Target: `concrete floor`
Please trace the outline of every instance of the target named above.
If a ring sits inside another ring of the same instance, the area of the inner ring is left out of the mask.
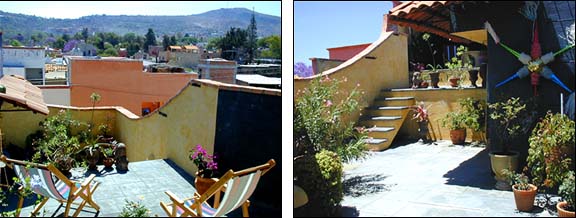
[[[546,200],[543,195],[538,195],[536,201],[541,203],[542,207],[535,206],[532,212],[517,212],[512,191],[501,191],[494,188],[495,181],[491,173],[488,151],[483,147],[453,145],[448,141],[440,141],[435,144],[424,144],[419,142],[396,146],[382,152],[372,152],[367,159],[346,164],[344,168],[344,182],[345,196],[342,203],[344,216],[441,216],[445,217],[480,216],[484,217],[488,216],[543,217],[556,216],[556,213],[543,208]],[[557,198],[553,197],[551,202],[555,205]]]
[[[119,173],[114,170],[104,170],[102,166],[98,166],[98,171],[88,172],[82,168],[76,168],[72,170],[72,179],[82,178],[94,172],[97,176],[95,180],[101,182],[94,194],[94,200],[101,208],[99,212],[89,207],[84,207],[79,216],[86,217],[116,217],[122,210],[126,203],[126,200],[133,201],[139,201],[151,211],[150,215],[155,216],[166,217],[166,214],[160,206],[159,202],[170,202],[169,197],[163,192],[171,191],[181,198],[191,197],[195,191],[194,185],[194,178],[186,173],[185,171],[169,160],[148,160],[150,161],[134,162],[129,163],[129,170],[124,173]],[[40,216],[63,216],[65,208],[60,206],[57,201],[50,199],[44,207],[45,211],[41,212]],[[33,206],[34,199],[26,200],[21,216],[30,216]],[[265,216],[261,213],[267,209],[259,209],[259,202],[253,202],[250,207],[249,212],[253,215]],[[227,215],[230,216],[241,216],[240,208]],[[69,215],[72,215],[76,210],[72,209]],[[14,198],[9,202],[16,202]],[[76,208],[75,204],[71,208]]]

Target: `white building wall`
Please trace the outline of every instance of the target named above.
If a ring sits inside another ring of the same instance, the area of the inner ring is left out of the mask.
[[[21,78],[26,78],[25,73],[25,68],[21,67],[4,67],[3,69],[4,75],[17,75],[23,77]]]
[[[8,67],[15,66],[21,66],[27,68],[44,68],[45,60],[45,49],[30,49],[16,48],[4,47],[3,56],[4,66]]]

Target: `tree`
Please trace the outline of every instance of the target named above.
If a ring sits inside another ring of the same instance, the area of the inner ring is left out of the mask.
[[[164,35],[163,38],[162,43],[163,41],[163,46],[165,50],[169,50],[168,49],[170,45],[170,38],[166,35]]]
[[[247,30],[247,43],[246,47],[248,56],[247,63],[251,63],[255,57],[256,49],[257,34],[257,30],[254,12],[253,11],[250,23]]]
[[[19,41],[15,39],[13,39],[10,41],[10,45],[13,46],[22,46],[22,43]]]
[[[68,42],[70,40],[70,36],[68,34],[64,34],[63,33],[62,38],[65,42]]]
[[[294,64],[294,75],[296,75],[300,77],[309,77],[313,75],[313,72],[312,67],[301,62],[296,62],[298,63]]]
[[[220,37],[214,37],[216,38],[211,38],[208,42],[206,47],[211,50],[223,47],[221,46],[222,40],[224,38]]]
[[[88,28],[83,28],[82,32],[81,34],[85,42],[88,40],[89,33],[88,32]]]
[[[230,60],[243,59],[242,49],[245,49],[247,35],[247,31],[243,29],[237,28],[232,27],[226,34],[222,39],[220,43],[220,47],[222,51],[222,58]]]
[[[282,55],[281,46],[281,40],[280,36],[269,36],[258,41],[259,47],[263,47],[268,49],[263,51],[262,52],[261,57],[266,58],[273,58],[280,59]]]
[[[147,34],[145,35],[144,50],[146,52],[148,52],[148,47],[151,46],[157,45],[156,41],[156,37],[154,32],[151,27],[150,29],[149,27]]]
[[[123,39],[124,43],[125,42],[131,43],[136,42],[137,38],[136,34],[131,32],[129,33],[124,34]]]
[[[170,45],[177,45],[177,41],[175,36],[173,35],[170,39]]]
[[[55,48],[57,48],[62,49],[64,46],[66,42],[63,38],[64,37],[58,37],[56,41],[54,42],[52,47]]]
[[[110,56],[114,56],[112,57],[118,56],[118,53],[116,49],[112,47],[109,47],[103,51],[100,55],[101,56],[105,56],[103,57]]]

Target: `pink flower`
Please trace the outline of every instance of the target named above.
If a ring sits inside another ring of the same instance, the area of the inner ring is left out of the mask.
[[[328,107],[332,106],[333,105],[331,101],[332,100],[326,100],[325,102],[325,106]]]

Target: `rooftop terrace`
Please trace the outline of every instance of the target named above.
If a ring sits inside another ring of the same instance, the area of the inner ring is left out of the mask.
[[[94,201],[102,208],[97,212],[92,208],[86,207],[80,212],[79,216],[84,217],[118,217],[127,201],[141,202],[143,206],[147,207],[150,211],[151,216],[157,215],[163,217],[167,216],[160,206],[160,202],[170,202],[170,198],[163,192],[168,191],[175,193],[178,197],[185,198],[192,196],[196,190],[194,187],[194,178],[170,160],[166,159],[144,161],[129,163],[127,172],[119,173],[114,169],[105,169],[103,165],[98,166],[98,170],[94,171],[87,171],[83,168],[73,168],[71,179],[82,181],[83,179],[91,174],[96,174],[95,180],[101,183],[94,193]],[[44,212],[41,211],[41,216],[62,216],[64,212],[64,207],[59,205],[56,200],[50,199],[44,207]],[[265,216],[261,213],[266,210],[275,210],[280,211],[280,209],[273,209],[267,208],[265,202],[252,201],[249,210],[251,216]],[[33,210],[35,198],[32,198],[25,201],[21,216],[30,216],[31,211]],[[241,210],[237,209],[227,216],[241,216]],[[17,196],[11,196],[10,202],[17,202]],[[72,213],[75,212],[76,205],[72,205]],[[261,179],[266,181],[266,175]],[[8,210],[14,210],[13,206]]]

